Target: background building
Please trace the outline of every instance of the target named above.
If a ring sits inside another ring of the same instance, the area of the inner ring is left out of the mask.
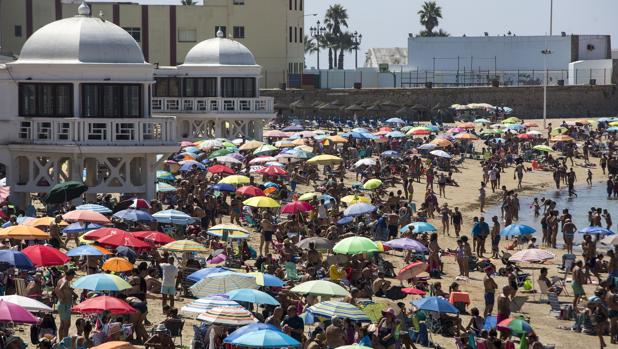
[[[102,12],[102,17],[118,25],[131,34],[141,47],[146,61],[156,65],[173,66],[181,64],[188,51],[197,43],[214,37],[219,28],[228,37],[240,42],[252,51],[257,63],[263,67],[260,87],[278,87],[280,83],[286,82],[287,74],[302,72],[304,57],[303,31],[304,23],[304,0],[207,0],[204,5],[185,6],[163,5],[142,5],[124,2],[112,3],[89,3],[93,15],[98,16]],[[24,42],[39,28],[53,21],[73,16],[76,12],[80,1],[63,0],[0,0],[0,54],[18,56]]]

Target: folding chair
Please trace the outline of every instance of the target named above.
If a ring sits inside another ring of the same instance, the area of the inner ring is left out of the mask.
[[[556,313],[559,315],[561,311],[561,309],[558,297],[554,292],[548,292],[547,294],[547,298],[550,305],[550,313]]]
[[[169,332],[171,336],[174,343],[176,338],[180,338],[180,344],[182,347],[182,334],[185,322],[183,321],[185,320],[177,319],[169,319],[165,321],[165,325]]]
[[[545,282],[540,282],[538,283],[539,289],[539,293],[540,297],[539,299],[539,303],[549,303],[548,294],[550,293],[547,286]],[[543,301],[543,296],[545,296],[546,300],[547,301]]]

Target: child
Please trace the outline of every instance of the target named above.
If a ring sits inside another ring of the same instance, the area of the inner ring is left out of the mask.
[[[586,181],[589,186],[593,185],[592,184],[592,172],[590,168],[588,168],[587,171],[587,177]]]
[[[540,215],[540,205],[538,200],[539,199],[535,197],[532,204],[532,207],[534,211],[534,216],[537,217]]]

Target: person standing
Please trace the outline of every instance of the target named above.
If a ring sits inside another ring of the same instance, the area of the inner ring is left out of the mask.
[[[564,242],[567,253],[572,254],[573,252],[573,242],[575,233],[577,229],[577,228],[570,218],[566,218],[564,224],[562,228]]]
[[[608,316],[610,324],[610,336],[611,344],[617,344],[618,342],[617,337],[618,339],[618,287],[615,283],[609,284],[609,291],[606,295],[606,301],[608,308]]]
[[[498,296],[497,305],[497,323],[498,323],[509,318],[511,312],[510,307],[510,301],[511,303],[510,296],[513,291],[511,286],[507,285],[502,288],[502,293]],[[507,337],[507,333],[502,332],[502,337],[505,338]]]
[[[485,253],[486,252],[485,247],[486,238],[490,235],[490,229],[488,223],[486,222],[485,221],[484,217],[480,217],[479,228],[480,231],[478,237],[477,248],[476,253],[478,257],[483,258],[483,253]]]
[[[486,317],[492,313],[494,307],[495,299],[495,292],[498,287],[495,281],[492,277],[493,271],[494,273],[493,267],[489,266],[485,268],[485,276],[483,280],[485,295],[484,293],[485,306],[484,313],[484,317]]]
[[[583,284],[585,283],[586,279],[583,269],[583,262],[579,259],[575,264],[572,271],[573,275],[572,282],[572,288],[574,295],[573,304],[573,309],[576,309],[579,301],[581,297],[585,296],[585,292],[583,288]]]
[[[167,304],[167,300],[169,299],[171,308],[175,307],[174,306],[176,290],[176,282],[178,274],[178,268],[174,264],[174,258],[170,256],[167,260],[167,263],[161,263],[160,266],[162,273],[162,282],[161,287],[162,301],[162,305],[164,308]]]
[[[442,227],[442,235],[446,235],[450,236],[450,218],[451,212],[449,208],[447,203],[444,203],[440,211]]]
[[[480,212],[484,212],[485,201],[486,197],[485,183],[481,181],[481,185],[479,189],[479,198]]]
[[[58,332],[58,338],[64,338],[68,336],[71,320],[71,309],[73,305],[73,293],[70,284],[75,275],[75,270],[70,269],[65,272],[65,275],[57,283],[54,292],[58,300],[57,308],[60,320],[60,326]]]
[[[459,237],[460,232],[463,219],[461,212],[460,212],[458,207],[455,207],[453,212],[451,216],[451,220],[455,231],[456,237]]]
[[[514,179],[517,178],[517,183],[518,189],[522,189],[522,181],[524,176],[525,168],[523,164],[521,162],[516,165],[514,173]]]
[[[499,253],[500,231],[500,223],[497,216],[493,216],[492,221],[493,225],[492,226],[490,235],[492,247],[492,258],[494,258],[498,259],[499,257]]]

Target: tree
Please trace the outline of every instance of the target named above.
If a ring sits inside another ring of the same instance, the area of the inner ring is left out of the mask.
[[[340,35],[338,39],[339,53],[337,65],[338,69],[344,69],[344,52],[352,52],[356,46],[353,39],[353,35],[349,32],[345,32]]]
[[[423,35],[423,32],[421,32],[421,36],[434,36],[433,29],[439,25],[439,21],[442,17],[441,8],[435,1],[426,1],[418,12],[420,19],[420,24],[424,26],[427,29],[424,31],[426,35]]]
[[[341,39],[343,33],[342,28],[348,28],[347,18],[348,19],[347,11],[341,4],[334,4],[327,9],[324,20],[324,24],[328,32],[327,46],[329,49],[329,69],[333,69],[333,63],[338,66],[337,62],[333,62],[333,59],[337,60],[338,58],[337,52],[341,49]]]
[[[317,47],[316,42],[314,38],[310,38],[308,35],[304,35],[304,53],[310,55],[317,51]]]
[[[181,0],[181,4],[184,6],[188,6],[197,5],[197,1],[193,0]]]

